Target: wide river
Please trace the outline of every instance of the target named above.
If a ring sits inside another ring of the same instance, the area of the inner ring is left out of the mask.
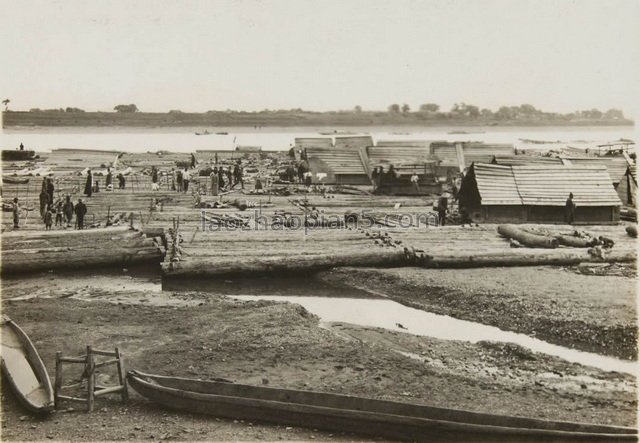
[[[327,137],[331,135],[321,135],[319,131],[324,132],[338,130],[342,136],[346,131],[353,135],[371,135],[375,142],[382,140],[423,140],[478,141],[513,144],[517,147],[549,149],[554,145],[547,144],[541,145],[527,143],[523,140],[537,140],[584,148],[618,140],[634,138],[634,126],[595,127],[442,127],[381,127],[347,128],[277,127],[253,128],[242,127],[226,128],[197,127],[163,128],[50,128],[39,127],[3,129],[0,133],[0,149],[16,149],[22,142],[27,150],[48,151],[56,148],[99,149],[138,152],[165,150],[177,152],[189,152],[208,149],[229,150],[239,146],[261,146],[263,150],[285,150],[292,146],[296,137]],[[212,135],[195,135],[205,130],[209,131]],[[229,132],[225,135],[218,135],[214,132]]]

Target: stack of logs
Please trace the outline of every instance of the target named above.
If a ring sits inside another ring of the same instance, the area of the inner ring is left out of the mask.
[[[120,266],[139,263],[160,262],[163,254],[156,240],[147,237],[141,232],[126,226],[85,230],[43,231],[13,231],[2,234],[2,275],[12,273],[65,268],[79,269],[84,267],[107,266]]]

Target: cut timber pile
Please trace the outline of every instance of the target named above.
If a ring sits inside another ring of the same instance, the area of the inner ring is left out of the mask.
[[[142,232],[126,227],[110,227],[110,228],[90,230],[40,231],[15,231],[2,234],[2,274],[61,268],[76,268],[99,266],[119,266],[133,263],[158,262],[162,259],[162,253],[155,241],[145,236]]]

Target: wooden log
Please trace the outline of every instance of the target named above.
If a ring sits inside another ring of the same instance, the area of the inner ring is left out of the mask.
[[[556,248],[558,245],[558,240],[554,238],[529,233],[524,231],[513,225],[499,225],[497,229],[499,234],[505,237],[516,240],[523,245],[534,248]]]
[[[566,235],[554,235],[554,238],[558,240],[559,245],[567,246],[577,248],[585,248],[595,246],[595,244],[598,241],[593,239],[588,239]]]
[[[110,266],[119,266],[142,263],[157,263],[162,260],[163,254],[157,247],[152,246],[124,248],[106,244],[102,247],[91,247],[52,252],[30,253],[21,253],[24,251],[2,251],[2,261],[1,268],[2,274],[29,272],[53,269],[73,269]]]
[[[165,276],[189,276],[193,275],[206,276],[216,276],[232,274],[288,273],[305,271],[310,272],[345,266],[375,266],[382,267],[405,266],[412,261],[413,256],[411,252],[402,248],[355,252],[347,254],[292,255],[275,257],[271,256],[245,257],[242,261],[235,257],[211,257],[207,259],[172,262],[165,262],[161,265]]]
[[[611,251],[602,258],[591,254],[583,249],[564,249],[546,250],[524,249],[511,249],[503,251],[475,253],[468,253],[432,255],[423,254],[416,257],[416,263],[418,267],[427,268],[467,268],[490,267],[535,266],[543,266],[547,265],[566,266],[589,262],[602,263],[625,262],[634,262],[637,258],[635,250],[625,250]]]

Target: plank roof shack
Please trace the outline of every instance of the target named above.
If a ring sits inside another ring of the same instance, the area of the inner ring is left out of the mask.
[[[623,204],[629,206],[635,206],[637,202],[636,198],[637,192],[637,184],[636,165],[634,164],[628,166],[619,182],[618,186],[616,190]]]
[[[580,166],[588,166],[601,165],[606,167],[615,187],[618,183],[623,176],[626,170],[628,165],[627,161],[624,157],[620,156],[594,157],[585,157],[563,156],[562,159],[565,165]]]
[[[355,149],[315,148],[305,148],[306,155],[309,165],[309,169],[312,174],[313,183],[339,184],[360,185],[370,185],[371,183],[361,156],[361,152]]]
[[[511,156],[515,153],[514,146],[507,144],[485,144],[481,142],[434,142],[431,146],[431,151],[435,159],[439,160],[439,175],[450,177],[454,177],[464,169],[469,167],[474,163],[490,163],[494,157],[502,157]]]
[[[315,148],[317,147],[322,148],[333,148],[333,142],[332,138],[328,137],[298,137],[294,139],[294,148],[298,149]]]
[[[565,205],[569,194],[573,193],[576,206],[575,223],[599,224],[614,223],[619,221],[620,202],[605,166],[578,167],[574,166],[506,166],[479,163],[473,164],[463,179],[458,195],[460,207],[465,209],[474,220],[488,222],[533,223],[565,223]]]

